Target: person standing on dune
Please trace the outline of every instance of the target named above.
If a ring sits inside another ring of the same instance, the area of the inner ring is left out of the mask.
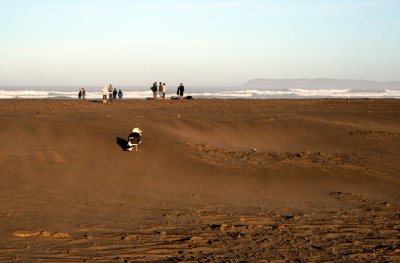
[[[103,98],[103,102],[104,104],[107,100],[108,90],[108,86],[107,84],[103,87],[102,92]]]
[[[181,84],[179,85],[177,90],[177,94],[179,97],[179,99],[183,99],[184,92],[184,88],[183,83],[179,83]]]
[[[117,93],[118,93],[116,89],[117,88],[114,88],[113,93],[113,100],[116,100],[117,98]]]
[[[111,103],[113,99],[113,88],[111,83],[110,85],[109,83],[108,88],[109,102]]]
[[[162,98],[165,99],[166,99],[166,95],[165,97],[166,93],[166,85],[167,84],[163,83],[163,87]]]
[[[164,87],[162,83],[163,82],[159,82],[158,90],[159,92],[160,99],[164,98],[163,97],[162,95],[164,91]]]
[[[150,89],[152,90],[153,94],[153,99],[156,99],[157,93],[157,82],[156,83],[155,81]]]
[[[82,99],[84,99],[85,101],[86,92],[85,88],[82,88]]]

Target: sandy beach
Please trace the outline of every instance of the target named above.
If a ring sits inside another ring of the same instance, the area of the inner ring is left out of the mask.
[[[0,195],[0,262],[135,262],[139,261],[164,262],[289,262],[326,261],[347,262],[351,261],[400,262],[400,101],[395,99],[251,100],[194,99],[181,101],[169,100],[162,101],[124,100],[109,104],[88,100],[0,100],[0,158],[1,172]],[[123,151],[120,144],[135,126],[143,130],[143,141],[138,152]]]

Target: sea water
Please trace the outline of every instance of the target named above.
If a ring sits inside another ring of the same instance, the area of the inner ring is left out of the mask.
[[[293,99],[316,98],[400,98],[400,89],[373,89],[369,88],[364,90],[359,88],[355,89],[347,88],[288,88],[260,88],[230,87],[195,87],[185,86],[185,96],[191,96],[194,98],[210,98],[229,99],[262,99],[285,98]],[[77,99],[80,87],[12,87],[0,86],[0,99]],[[144,99],[153,97],[150,88],[121,86],[115,88],[123,90],[123,99]],[[85,87],[86,91],[86,99],[102,99],[101,87]],[[167,97],[176,96],[176,88],[168,88],[166,93]]]

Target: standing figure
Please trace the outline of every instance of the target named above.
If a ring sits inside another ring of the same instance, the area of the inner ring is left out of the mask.
[[[177,94],[179,97],[179,99],[183,99],[184,91],[184,87],[182,83],[179,84],[181,85],[179,85],[177,90]]]
[[[85,88],[82,88],[82,98],[85,99],[86,92]]]
[[[119,89],[118,94],[118,98],[121,99],[122,99],[123,95],[123,93],[121,89]]]
[[[108,90],[109,102],[112,102],[113,91],[112,84],[109,84],[108,86]]]
[[[166,99],[166,95],[165,97],[166,91],[166,85],[167,84],[163,83],[163,91],[162,98],[165,99]]]
[[[150,89],[152,90],[153,94],[153,99],[156,99],[157,93],[157,82],[156,83],[155,81]]]
[[[103,99],[103,103],[106,103],[107,101],[108,90],[108,86],[107,84],[103,87],[102,91]]]
[[[78,95],[78,99],[81,99],[82,95],[82,92],[80,88]]]
[[[117,96],[117,92],[118,93],[116,89],[117,88],[114,88],[113,93],[113,100],[116,100]]]
[[[159,92],[160,99],[164,98],[162,97],[164,96],[162,96],[164,91],[164,87],[162,83],[163,82],[159,82],[158,90]]]

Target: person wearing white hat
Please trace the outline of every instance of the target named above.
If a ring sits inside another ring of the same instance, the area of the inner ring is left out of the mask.
[[[132,151],[133,148],[135,148],[135,151],[138,151],[138,145],[141,144],[142,138],[142,132],[139,128],[135,127],[129,135],[128,138],[127,149],[125,150],[130,151]]]

